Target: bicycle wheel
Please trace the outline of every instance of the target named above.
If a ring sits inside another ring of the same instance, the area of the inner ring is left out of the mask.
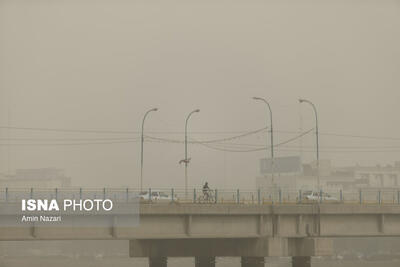
[[[204,203],[205,199],[204,200],[204,195],[200,195],[202,196],[199,196],[197,200],[199,204],[200,203]]]

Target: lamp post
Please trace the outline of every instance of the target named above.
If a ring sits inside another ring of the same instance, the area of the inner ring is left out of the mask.
[[[144,147],[144,126],[145,120],[147,116],[150,112],[156,111],[159,109],[157,108],[153,108],[149,110],[145,113],[145,114],[143,118],[141,132],[141,166],[140,183],[140,191],[142,191],[143,187],[143,171],[144,153],[143,149]]]
[[[271,184],[274,185],[274,154],[273,135],[273,123],[272,114],[272,110],[269,103],[266,99],[259,97],[253,97],[254,100],[262,101],[267,105],[269,110],[270,124],[271,124],[270,129],[270,134],[271,160],[271,174],[272,172]],[[268,156],[268,152],[266,149],[267,153],[267,158]],[[267,125],[268,127],[268,123],[267,121]],[[267,138],[268,140],[268,137]],[[268,141],[267,142],[268,144]]]
[[[187,129],[188,121],[192,114],[199,112],[200,112],[200,109],[196,109],[189,113],[186,119],[185,126],[185,161],[184,159],[185,167],[185,197],[187,200],[188,194],[188,178],[187,169],[189,161],[188,162],[187,147]]]
[[[304,99],[299,99],[299,102],[302,103],[307,103],[312,106],[313,110],[314,110],[316,126],[316,148],[317,166],[317,184],[318,190],[320,189],[320,185],[319,168],[319,136],[318,123],[318,119],[317,110],[315,106],[311,101]]]

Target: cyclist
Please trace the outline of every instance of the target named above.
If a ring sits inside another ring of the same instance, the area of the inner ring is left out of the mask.
[[[210,189],[208,185],[208,182],[204,182],[206,183],[203,185],[203,193],[205,200],[207,200],[208,202],[209,198],[209,193]]]

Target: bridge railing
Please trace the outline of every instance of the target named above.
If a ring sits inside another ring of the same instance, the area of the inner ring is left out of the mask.
[[[291,204],[322,203],[331,204],[338,203],[361,204],[376,204],[385,205],[392,204],[400,205],[400,189],[361,189],[349,191],[337,190],[320,190],[322,191],[285,189],[275,187],[263,190],[217,189],[206,192],[201,188],[194,188],[187,191],[183,189],[167,188],[149,188],[141,192],[137,189],[131,188],[55,188],[51,189],[37,188],[0,188],[0,202],[5,202],[14,203],[19,202],[23,199],[55,199],[59,200],[68,199],[110,199],[116,202],[124,202],[141,201],[147,203],[159,203],[163,202],[167,203],[171,202],[205,204],[242,204],[251,205],[274,204]]]

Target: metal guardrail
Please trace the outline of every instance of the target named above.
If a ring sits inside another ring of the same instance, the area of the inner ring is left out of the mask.
[[[15,188],[0,188],[0,203],[12,203],[19,202],[23,199],[55,199],[59,200],[68,199],[110,199],[116,202],[130,202],[137,201],[139,197],[141,201],[148,203],[170,202],[206,204],[247,204],[251,205],[272,204],[289,204],[322,203],[377,204],[400,204],[400,189],[386,190],[377,190],[365,189],[354,191],[344,191],[340,190],[336,191],[322,191],[317,192],[310,190],[283,190],[278,188],[266,190],[242,190],[238,189],[232,190],[223,190],[219,189],[211,190],[209,197],[204,194],[202,189],[189,189],[187,195],[184,189],[155,189],[151,188],[141,192],[137,189],[127,188],[101,188],[97,189],[83,188],[56,188],[52,189],[34,188],[23,189]],[[312,192],[314,196],[310,197]]]

